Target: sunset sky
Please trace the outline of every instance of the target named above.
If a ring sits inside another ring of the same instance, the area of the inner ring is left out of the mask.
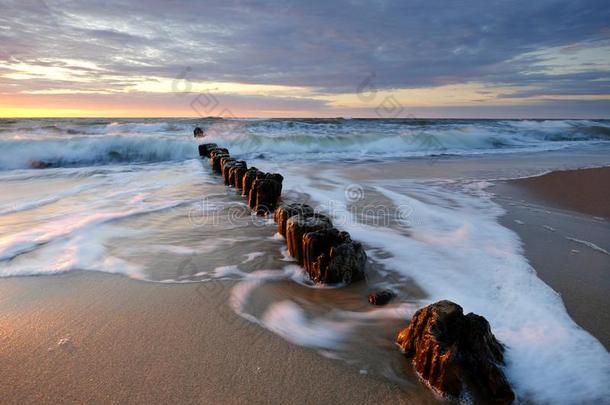
[[[562,1],[540,0],[493,1],[485,0],[461,1],[309,1],[297,2],[145,0],[77,1],[0,0],[0,117],[81,116],[131,117],[220,115],[245,117],[292,116],[339,117],[579,117],[610,118],[610,7],[607,1]]]

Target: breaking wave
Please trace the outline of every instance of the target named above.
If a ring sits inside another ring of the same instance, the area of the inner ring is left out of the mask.
[[[257,157],[269,159],[375,159],[379,158],[531,152],[553,150],[579,145],[610,141],[610,120],[484,120],[404,119],[382,120],[358,119],[230,119],[209,118],[205,119],[142,119],[138,120],[78,119],[0,120],[0,170],[27,168],[39,162],[52,167],[94,165],[120,163],[145,163],[197,158],[194,143],[202,142],[191,137],[194,126],[202,126],[207,134],[206,141],[219,143],[245,158]]]
[[[151,137],[134,137],[108,136],[107,137],[55,139],[49,140],[0,140],[0,149],[2,153],[0,157],[0,169],[20,169],[42,164],[48,167],[83,166],[119,163],[150,163],[175,160],[183,160],[197,157],[197,151],[193,146],[192,142],[181,140],[156,139]]]

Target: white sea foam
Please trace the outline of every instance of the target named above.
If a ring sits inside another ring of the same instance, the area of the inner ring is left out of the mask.
[[[339,347],[346,334],[350,332],[350,328],[343,324],[339,324],[323,319],[309,319],[301,307],[294,302],[286,300],[274,303],[266,310],[261,319],[262,325],[281,336],[285,339],[296,344],[314,348],[335,349]]]
[[[164,212],[191,203],[189,199],[170,197],[173,187],[179,187],[182,181],[191,181],[196,172],[191,171],[188,162],[175,167],[138,170],[111,171],[99,176],[86,176],[87,184],[73,183],[72,174],[34,183],[28,193],[35,197],[26,205],[16,206],[13,210],[5,210],[0,237],[0,276],[8,276],[57,273],[75,270],[91,270],[125,274],[135,278],[146,278],[142,265],[113,254],[108,248],[109,241],[119,238],[136,239],[148,233],[142,229],[138,230],[118,225],[123,221],[136,219],[141,216]],[[163,251],[179,255],[194,254],[194,250],[188,246],[149,243],[145,250],[147,255],[152,251]],[[131,243],[119,249],[126,253],[138,253],[138,245]],[[60,185],[60,191],[54,193],[54,184]],[[22,180],[10,180],[20,184]],[[151,171],[155,172],[155,176],[150,175]]]
[[[282,271],[274,270],[261,270],[250,273],[242,272],[234,266],[227,266],[216,270],[216,276],[237,275],[242,281],[238,282],[232,289],[229,302],[234,311],[241,316],[281,336],[292,343],[318,349],[338,349],[357,323],[349,320],[351,315],[347,312],[337,311],[337,319],[343,317],[344,321],[334,321],[324,318],[311,318],[306,313],[297,303],[287,300],[272,303],[261,316],[255,316],[249,312],[249,300],[253,291],[264,283],[290,279],[301,283],[303,271],[298,265],[288,265]]]
[[[238,276],[243,277],[247,276],[247,273],[245,273],[240,270],[239,269],[237,265],[228,265],[226,266],[221,266],[214,269],[213,274],[216,278],[225,278],[231,276]]]
[[[164,252],[170,253],[178,255],[192,255],[201,251],[192,247],[173,245],[163,244],[150,244],[146,246],[147,251],[151,251]]]
[[[121,258],[111,255],[104,246],[105,241],[120,233],[125,236],[135,236],[135,231],[112,226],[108,226],[103,228],[99,227],[92,233],[90,229],[82,229],[68,237],[56,238],[38,248],[35,257],[20,257],[9,261],[5,260],[0,261],[0,274],[5,277],[10,276],[49,274],[62,273],[77,270],[99,271],[109,273],[119,273],[134,278],[141,279],[146,278],[142,266],[127,261]]]
[[[20,255],[27,253],[50,242],[67,238],[74,234],[92,231],[102,225],[110,223],[114,221],[131,217],[146,213],[150,213],[180,205],[183,202],[171,202],[153,207],[139,208],[133,208],[122,211],[100,212],[76,214],[71,217],[66,219],[50,220],[34,228],[25,230],[0,240],[0,261],[8,261],[13,259]]]
[[[368,311],[361,312],[347,311],[340,311],[338,316],[342,319],[357,321],[379,320],[390,319],[408,319],[420,308],[418,305],[411,303],[403,303],[398,305],[394,304],[383,308],[375,308]]]
[[[38,199],[24,198],[0,205],[0,215],[6,215],[31,210],[55,203],[65,198],[73,196],[92,189],[96,187],[96,184],[84,184],[86,185],[76,186],[71,188],[63,192],[57,192],[50,196],[42,197]]]
[[[265,253],[263,252],[251,252],[246,255],[246,259],[243,263],[251,262],[252,261],[259,257],[261,257],[265,255]]]
[[[430,297],[426,303],[444,299],[452,300],[463,306],[465,311],[478,313],[489,320],[495,335],[507,345],[507,375],[520,397],[543,403],[561,403],[594,402],[610,397],[610,389],[607,384],[610,374],[610,355],[597,340],[574,323],[567,313],[559,295],[539,279],[523,255],[520,241],[515,233],[501,226],[496,220],[503,210],[490,200],[431,185],[426,188],[406,183],[398,192],[389,187],[376,187],[377,191],[389,199],[397,206],[410,206],[414,219],[404,231],[358,223],[352,218],[342,222],[342,227],[351,233],[353,238],[390,253],[391,257],[379,259],[387,268],[416,282]],[[333,215],[340,218],[348,213],[342,188],[329,191],[307,186],[307,179],[296,179],[296,183],[317,201],[334,207]],[[337,174],[323,176],[336,179]]]
[[[604,249],[592,242],[571,237],[566,237],[566,239],[586,246],[594,250],[599,252],[610,256],[610,252]]]

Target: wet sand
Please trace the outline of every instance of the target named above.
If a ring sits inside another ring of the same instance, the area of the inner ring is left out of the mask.
[[[541,176],[516,180],[511,183],[517,185],[524,193],[542,201],[554,208],[567,209],[587,215],[600,217],[610,220],[610,168],[598,168],[575,170],[557,171]]]
[[[507,211],[501,222],[518,233],[522,241],[525,254],[540,278],[560,294],[571,317],[581,326],[597,338],[606,348],[610,348],[610,305],[610,181],[610,167],[602,168],[552,172],[543,176],[498,183],[490,190],[496,194],[496,199]]]
[[[3,279],[0,283],[0,388],[3,403],[65,402],[158,403],[176,402],[187,403],[413,403],[413,398],[396,384],[380,377],[366,375],[342,361],[325,358],[314,351],[296,346],[234,314],[227,304],[231,282],[213,282],[204,284],[170,285],[136,281],[121,276],[98,273],[75,273],[66,275]],[[417,403],[439,403],[438,399],[422,387],[416,387]]]

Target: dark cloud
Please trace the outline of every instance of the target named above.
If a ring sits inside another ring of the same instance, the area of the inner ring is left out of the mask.
[[[24,0],[3,0],[0,25],[0,60],[16,60],[36,64],[50,58],[64,58],[91,61],[102,69],[99,75],[133,76],[175,77],[189,65],[191,79],[314,87],[324,93],[354,92],[366,77],[374,72],[376,88],[383,89],[435,86],[476,81],[514,86],[531,86],[516,94],[522,96],[558,94],[608,94],[608,85],[599,80],[608,77],[608,67],[582,64],[585,74],[550,75],[539,63],[545,60],[540,54],[524,55],[550,48],[565,47],[562,52],[576,55],[584,49],[594,48],[599,52],[607,51],[599,42],[610,44],[610,9],[606,0],[507,0],[313,1],[223,1],[153,0],[138,2],[128,0],[94,1]],[[119,80],[106,83],[112,89],[125,84]]]
[[[499,95],[498,98],[521,98],[541,96],[561,96],[597,95],[598,96],[610,94],[610,72],[591,72],[583,73],[547,76],[539,75],[522,79],[519,83],[524,86],[528,85],[541,87],[521,90],[514,93]]]

